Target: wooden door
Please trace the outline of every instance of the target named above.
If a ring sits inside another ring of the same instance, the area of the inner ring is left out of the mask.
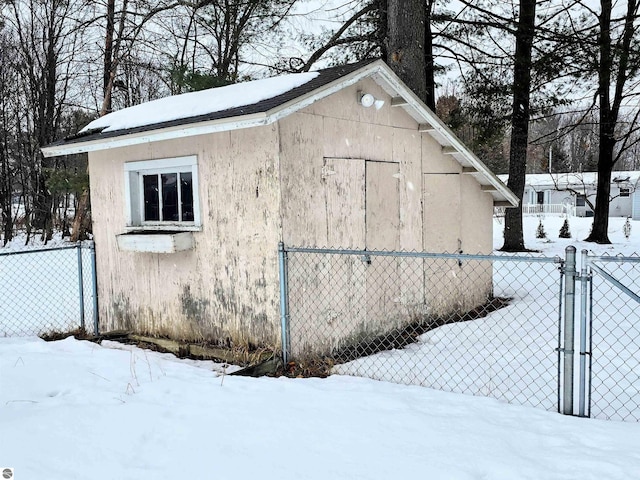
[[[354,249],[362,249],[365,244],[365,161],[360,159],[342,159],[333,158],[325,159],[322,171],[322,180],[324,184],[324,190],[327,225],[327,247],[331,248]]]
[[[400,224],[399,164],[390,162],[371,162],[366,162],[366,249],[371,250],[399,250],[399,234]]]
[[[400,223],[399,166],[397,162],[366,162],[366,242],[367,250],[397,251],[400,246]],[[399,326],[404,316],[402,301],[402,287],[400,267],[401,260],[396,257],[372,255],[367,268],[366,293],[366,312],[367,328],[369,332],[388,332]]]
[[[457,253],[460,248],[461,230],[461,191],[460,174],[423,174],[423,229],[424,247],[425,251],[435,253]],[[425,264],[425,300],[428,307],[427,313],[437,316],[448,315],[459,309],[461,268],[458,260],[426,259]]]

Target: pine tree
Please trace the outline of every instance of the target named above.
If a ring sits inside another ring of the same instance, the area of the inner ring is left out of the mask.
[[[541,219],[537,228],[536,234],[536,238],[540,239],[544,239],[547,238],[547,235],[544,229],[544,227]]]
[[[571,233],[570,231],[568,219],[565,219],[559,233],[559,238],[563,238],[567,239],[571,238]]]

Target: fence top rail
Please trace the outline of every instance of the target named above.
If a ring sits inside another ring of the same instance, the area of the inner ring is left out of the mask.
[[[640,296],[639,296],[629,288],[623,284],[610,274],[600,267],[596,265],[591,265],[592,269],[602,276],[606,280],[625,293],[631,298],[640,304]]]
[[[281,245],[281,250],[287,253],[299,253],[322,254],[371,256],[400,257],[442,259],[448,259],[464,261],[477,260],[483,260],[509,262],[540,263],[564,264],[564,260],[558,256],[550,257],[522,256],[510,254],[511,255],[492,255],[453,253],[440,253],[393,251],[363,250],[294,247],[286,247]]]
[[[640,263],[640,257],[611,256],[595,256],[587,255],[587,260],[588,258],[589,263],[597,262],[608,263]]]
[[[89,247],[85,247],[80,243],[71,245],[48,248],[43,248],[29,249],[13,251],[8,251],[4,252],[0,250],[0,256],[8,256],[25,254],[36,253],[48,252],[55,251],[68,250],[82,248],[91,248]]]

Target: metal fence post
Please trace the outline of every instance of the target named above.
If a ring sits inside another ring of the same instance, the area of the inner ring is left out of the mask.
[[[580,353],[579,392],[579,416],[585,417],[586,388],[586,355],[589,353],[586,351],[587,327],[587,285],[589,278],[587,267],[588,258],[587,257],[588,251],[584,248],[581,252],[581,268],[580,279],[581,287],[580,298],[581,302],[580,321]]]
[[[94,336],[99,334],[99,318],[98,301],[97,280],[96,257],[95,246],[95,242],[92,241],[90,244],[91,262],[92,270],[92,283],[93,305]]]
[[[80,326],[83,331],[85,328],[85,316],[84,293],[84,285],[82,255],[82,248],[81,243],[76,244],[77,256],[77,265],[78,281],[79,295],[80,317]]]
[[[282,353],[283,363],[286,365],[289,356],[288,333],[288,293],[287,270],[287,254],[283,242],[279,242],[278,247],[279,268],[280,290],[281,331]]]
[[[557,395],[557,413],[561,412],[561,401],[562,393],[561,395],[562,387],[561,382],[562,344],[562,323],[564,290],[563,292],[565,269],[563,260],[561,267],[559,268],[560,274],[558,289],[558,299],[557,342],[557,389],[556,387]]]
[[[576,248],[573,246],[568,246],[565,251],[566,255],[565,272],[565,299],[564,310],[565,314],[564,325],[564,343],[563,347],[564,365],[563,408],[563,414],[568,415],[573,415],[574,368],[574,348],[575,326],[575,288],[576,266]]]

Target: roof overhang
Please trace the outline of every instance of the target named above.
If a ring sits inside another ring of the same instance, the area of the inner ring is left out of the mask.
[[[41,149],[45,157],[50,157],[91,152],[136,145],[165,140],[181,138],[206,134],[266,125],[272,122],[266,113],[255,114],[181,125],[159,129],[92,140],[46,146]]]
[[[84,141],[81,139],[42,148],[43,154],[48,157],[89,152],[129,146],[152,142],[247,128],[269,125],[287,116],[366,78],[371,78],[388,94],[392,97],[394,108],[403,108],[417,123],[419,132],[433,137],[443,147],[443,153],[450,155],[462,166],[462,174],[472,175],[494,199],[494,203],[509,204],[514,207],[519,206],[519,200],[494,173],[489,170],[456,136],[399,78],[381,59],[368,64],[318,88],[265,112],[207,121],[202,121],[163,128]]]

